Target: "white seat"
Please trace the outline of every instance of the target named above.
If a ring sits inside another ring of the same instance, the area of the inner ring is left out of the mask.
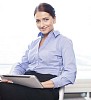
[[[65,87],[61,87],[59,91],[59,100],[64,100],[64,93]]]

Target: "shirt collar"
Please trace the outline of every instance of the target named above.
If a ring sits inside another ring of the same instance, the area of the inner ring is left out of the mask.
[[[42,39],[44,36],[42,32],[39,32],[38,34],[38,38],[40,35]]]
[[[53,31],[53,35],[54,33],[55,39],[59,34],[60,36],[60,32],[58,31]]]
[[[52,31],[48,34],[53,33],[55,37],[55,38],[61,33],[58,31]],[[38,34],[38,38],[40,35],[42,39],[44,36],[42,32],[39,32]]]

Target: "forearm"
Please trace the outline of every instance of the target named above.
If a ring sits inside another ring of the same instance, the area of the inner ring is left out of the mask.
[[[68,73],[70,72],[63,72],[61,75],[50,80],[53,81],[54,85],[54,88],[62,87],[69,84],[73,84],[75,80],[76,76],[76,72]]]

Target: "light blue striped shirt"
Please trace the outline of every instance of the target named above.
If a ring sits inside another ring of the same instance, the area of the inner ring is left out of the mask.
[[[22,62],[17,64],[12,72],[12,74],[23,74],[28,70],[35,71],[40,73],[47,74],[57,75],[58,76],[50,80],[54,81],[53,82],[55,86],[55,88],[58,87],[65,86],[65,85],[74,83],[76,76],[76,71],[77,71],[76,67],[75,54],[74,54],[72,41],[66,37],[62,35],[61,35],[59,31],[52,31],[52,33],[51,31],[41,47],[39,49],[39,44],[41,40],[41,37],[44,35],[40,32],[38,35],[38,38],[31,43],[28,47],[28,49],[25,54],[22,58]]]

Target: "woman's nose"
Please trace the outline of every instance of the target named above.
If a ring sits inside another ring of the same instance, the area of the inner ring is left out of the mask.
[[[40,24],[40,27],[43,27],[44,25],[44,23],[42,21]]]

